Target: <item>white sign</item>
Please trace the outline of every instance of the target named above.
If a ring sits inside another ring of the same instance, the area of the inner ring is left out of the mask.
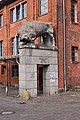
[[[55,75],[56,77],[55,73],[56,72],[50,72],[50,82],[55,82]]]

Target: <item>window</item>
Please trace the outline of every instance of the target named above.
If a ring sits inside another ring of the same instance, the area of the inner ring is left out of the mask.
[[[20,5],[16,7],[16,21],[20,20]]]
[[[0,41],[0,57],[2,57],[2,41]]]
[[[12,39],[12,55],[17,56],[15,55],[19,54],[19,43],[20,41],[18,36],[13,38]]]
[[[48,12],[48,0],[40,0],[40,4],[39,2],[40,6],[40,12],[39,10],[40,14],[41,15],[49,13]]]
[[[27,15],[27,2],[23,3],[22,3],[12,9],[11,9],[10,13],[11,11],[10,15],[11,13],[11,22],[15,22],[26,17]]]
[[[75,0],[71,0],[71,18],[72,22],[77,23],[77,2]]]
[[[16,42],[17,54],[19,54],[19,41],[20,43],[19,37],[16,37]]]
[[[3,25],[3,15],[1,13],[0,18],[0,27],[4,26]]]
[[[14,7],[11,11],[11,22],[14,22]]]
[[[28,4],[24,3],[22,5],[22,18],[24,18],[28,15],[26,13],[27,11],[27,5]]]
[[[14,38],[12,38],[12,55],[14,55]]]
[[[5,65],[1,65],[1,74],[4,74],[5,70],[6,65],[5,67]]]
[[[78,47],[72,47],[72,61],[74,62],[78,62]]]
[[[18,77],[19,76],[18,65],[14,65],[16,66],[12,66],[12,77]]]
[[[40,43],[43,44],[44,44],[44,39],[42,35],[40,38]]]

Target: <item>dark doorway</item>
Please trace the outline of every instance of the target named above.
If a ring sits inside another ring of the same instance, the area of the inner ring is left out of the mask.
[[[38,95],[42,94],[43,92],[43,65],[37,65],[37,87]]]

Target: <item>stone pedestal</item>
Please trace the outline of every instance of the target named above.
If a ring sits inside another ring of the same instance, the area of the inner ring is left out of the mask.
[[[43,65],[43,94],[46,93],[51,95],[58,92],[58,63],[57,50],[55,49],[51,49],[43,47],[38,46],[40,47],[36,48],[38,47],[34,46],[29,47],[25,45],[26,46],[21,46],[20,49],[20,57],[19,74],[19,92],[21,96],[22,94],[22,92],[26,89],[28,90],[31,97],[36,97],[37,95],[37,65]]]

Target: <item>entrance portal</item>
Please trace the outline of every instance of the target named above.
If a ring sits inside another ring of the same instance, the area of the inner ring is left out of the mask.
[[[42,93],[43,93],[43,65],[37,65],[37,91],[38,95]]]
[[[30,47],[24,46],[26,47],[21,46],[23,47],[20,50],[20,57],[19,72],[20,70],[19,75],[19,92],[22,97],[23,91],[27,89],[27,90],[29,93],[30,97],[37,97],[35,96],[42,94],[40,93],[51,95],[58,91],[58,72],[57,55],[57,51],[52,49],[38,48],[39,49]]]

